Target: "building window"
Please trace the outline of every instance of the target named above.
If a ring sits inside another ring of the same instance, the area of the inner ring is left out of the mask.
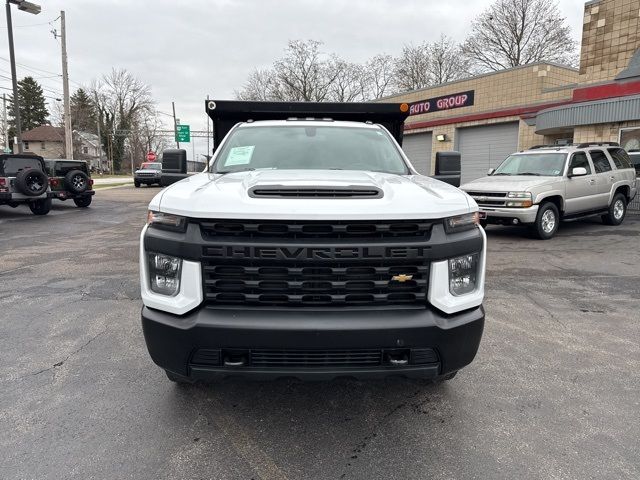
[[[28,141],[24,141],[23,143],[23,147],[25,151],[28,151],[29,149],[29,143]]]
[[[45,150],[46,149],[46,145],[44,141],[42,141],[41,144],[41,150]]]
[[[636,150],[640,149],[640,127],[636,128],[626,128],[620,129],[619,134],[619,143],[621,147],[628,151],[632,150]]]
[[[88,147],[83,147],[83,152],[84,154],[88,154]]]

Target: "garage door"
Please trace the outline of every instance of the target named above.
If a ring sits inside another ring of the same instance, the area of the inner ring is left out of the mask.
[[[485,126],[464,128],[456,130],[456,148],[461,154],[462,184],[467,182],[485,176],[489,168],[495,168],[509,155],[517,151],[519,126],[517,122]]]
[[[417,169],[419,173],[426,175],[431,175],[431,162],[432,140],[432,133],[418,133],[420,134],[405,135],[403,139],[403,149],[405,153],[409,158],[413,166]]]

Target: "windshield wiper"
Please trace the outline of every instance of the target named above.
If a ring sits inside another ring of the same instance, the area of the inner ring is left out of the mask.
[[[518,173],[518,175],[536,176],[541,176],[542,174],[530,172],[524,172],[522,173]]]
[[[500,173],[494,173],[490,176],[509,176],[512,174],[506,173],[502,173],[502,172]]]
[[[253,171],[256,169],[254,168],[243,168],[245,169],[227,170],[217,171],[213,173],[220,174],[224,174],[240,172]]]

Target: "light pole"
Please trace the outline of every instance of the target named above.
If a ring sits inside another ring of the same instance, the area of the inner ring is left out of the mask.
[[[11,13],[11,3],[16,4],[20,10],[36,15],[40,13],[41,9],[40,5],[35,4],[24,0],[6,0],[6,12],[8,36],[10,55],[11,72],[12,76],[13,98],[14,115],[16,126],[16,134],[18,146],[18,154],[23,152],[21,124],[18,93],[17,79],[15,59]]]

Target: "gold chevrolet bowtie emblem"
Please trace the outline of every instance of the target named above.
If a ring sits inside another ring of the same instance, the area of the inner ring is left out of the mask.
[[[401,275],[395,275],[392,277],[392,281],[405,282],[413,279],[413,275],[399,274]]]

